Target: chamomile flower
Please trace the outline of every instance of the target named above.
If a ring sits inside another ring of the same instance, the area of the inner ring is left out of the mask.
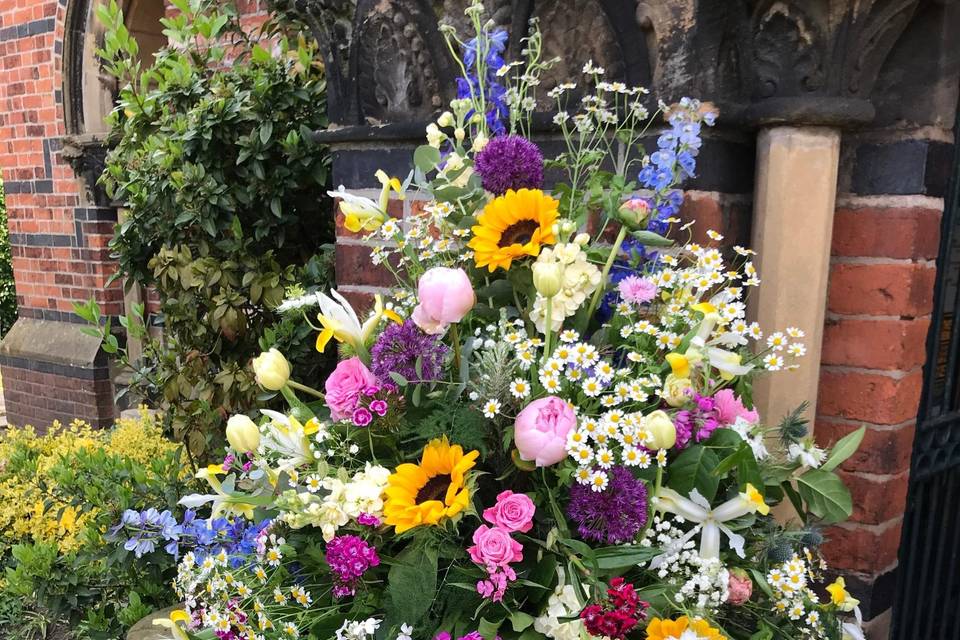
[[[283,556],[279,548],[275,547],[271,547],[271,548],[267,550],[265,557],[269,566],[274,567],[280,566]]]
[[[787,344],[787,338],[783,332],[776,332],[769,335],[767,339],[767,343],[768,347],[776,351],[779,351],[785,348]]]
[[[800,329],[796,327],[786,327],[786,334],[792,338],[799,339],[805,337],[805,333]]]
[[[579,467],[575,473],[574,476],[578,484],[585,485],[591,483],[592,472],[589,467]]]
[[[572,456],[577,463],[582,466],[590,464],[594,457],[594,452],[589,446],[583,445],[577,448],[573,451]]]
[[[599,466],[603,469],[608,469],[612,467],[615,461],[613,453],[608,448],[605,447],[598,449],[595,455],[595,460],[598,466]]]
[[[559,377],[555,375],[550,375],[541,379],[541,383],[543,387],[549,394],[554,394],[561,390],[561,383]]]
[[[585,380],[582,386],[584,394],[590,397],[597,397],[602,391],[602,386],[599,380],[593,376]]]
[[[790,356],[795,357],[803,357],[806,353],[806,346],[802,343],[793,343],[788,346],[786,351]]]
[[[784,362],[782,357],[776,354],[772,353],[763,358],[763,363],[765,368],[770,371],[778,371],[782,369]]]
[[[659,449],[656,455],[657,465],[662,468],[666,466],[667,462],[667,451],[664,449]]]
[[[310,493],[315,493],[322,488],[322,478],[316,474],[312,474],[306,478],[305,486]]]
[[[517,378],[511,382],[510,390],[511,388],[511,393],[515,398],[522,399],[528,397],[530,394],[530,386],[525,379]]]
[[[501,401],[494,399],[488,399],[483,406],[483,414],[486,418],[490,419],[495,418],[501,409]]]
[[[608,474],[602,470],[596,470],[591,473],[589,482],[592,490],[596,492],[601,492],[606,489],[609,483]]]

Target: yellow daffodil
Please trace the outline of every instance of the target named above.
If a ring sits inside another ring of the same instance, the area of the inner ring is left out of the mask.
[[[396,192],[401,200],[405,198],[402,185],[398,178],[390,178],[383,170],[378,170],[375,175],[382,186],[379,202],[375,202],[369,198],[354,195],[347,192],[342,185],[337,191],[328,191],[329,196],[341,199],[340,208],[344,215],[344,225],[350,232],[357,233],[361,231],[371,232],[377,230],[386,220],[388,216],[387,209],[391,190]]]
[[[729,539],[730,547],[742,558],[746,557],[743,548],[745,539],[724,524],[750,513],[760,513],[766,516],[769,512],[769,507],[759,492],[753,485],[748,483],[745,491],[715,508],[695,489],[690,494],[688,499],[671,489],[663,487],[653,499],[653,505],[657,510],[678,515],[700,526],[692,528],[677,544],[681,547],[699,531],[701,535],[700,556],[709,559],[719,557],[721,533]],[[666,553],[655,558],[651,564],[652,569],[659,567],[672,549]]]
[[[852,597],[845,587],[845,581],[843,577],[838,577],[834,582],[825,588],[831,596],[831,603],[841,611],[848,612],[853,611],[859,604],[859,600]]]
[[[397,323],[403,323],[402,319],[395,311],[385,308],[382,298],[379,294],[375,296],[375,305],[372,315],[362,324],[349,302],[335,290],[331,290],[331,295],[335,300],[318,291],[317,296],[321,311],[318,318],[323,328],[316,340],[316,351],[323,352],[331,339],[335,339],[339,342],[348,344],[359,354],[366,354],[366,343],[383,318],[387,318]]]
[[[699,312],[704,316],[696,332],[691,338],[686,353],[673,352],[667,355],[666,359],[671,368],[672,374],[678,378],[685,378],[690,376],[691,370],[705,360],[711,366],[717,370],[722,380],[728,381],[737,376],[746,375],[753,367],[749,365],[742,365],[742,357],[737,353],[710,345],[708,341],[713,333],[720,319],[715,306],[707,301],[691,306],[692,310]]]
[[[170,613],[169,618],[163,618],[155,619],[152,624],[156,626],[160,626],[170,630],[175,640],[189,640],[184,628],[189,624],[191,619],[185,610],[176,610]]]

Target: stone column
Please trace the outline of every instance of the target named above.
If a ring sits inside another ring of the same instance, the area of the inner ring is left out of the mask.
[[[807,353],[799,370],[758,378],[753,399],[770,425],[805,401],[809,403],[808,416],[812,418],[816,404],[836,194],[841,132],[836,128],[821,126],[780,126],[763,128],[758,135],[752,246],[759,253],[756,262],[763,284],[752,294],[751,303],[755,318],[766,332],[782,331],[789,326],[801,328],[806,334]]]

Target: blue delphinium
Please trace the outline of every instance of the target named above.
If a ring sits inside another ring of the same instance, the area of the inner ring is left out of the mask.
[[[492,135],[502,135],[507,132],[505,122],[509,117],[509,108],[506,102],[506,89],[498,80],[497,72],[505,63],[503,57],[508,37],[507,30],[498,29],[491,32],[484,31],[479,36],[468,41],[463,48],[463,62],[467,72],[466,77],[457,77],[457,97],[462,99],[480,96],[482,91],[487,106],[486,119],[487,125]],[[484,65],[484,77],[480,78],[478,60],[479,55],[483,55]]]
[[[271,521],[265,520],[259,523],[250,523],[241,519],[231,521],[224,518],[197,519],[194,510],[187,510],[179,524],[168,509],[162,512],[152,508],[140,512],[128,509],[123,513],[120,523],[109,531],[108,538],[116,540],[126,537],[123,547],[133,552],[137,558],[154,551],[159,543],[166,543],[163,550],[178,559],[182,546],[191,549],[199,559],[224,551],[230,559],[231,566],[241,566],[246,558],[257,550],[257,541],[264,529],[270,525]]]

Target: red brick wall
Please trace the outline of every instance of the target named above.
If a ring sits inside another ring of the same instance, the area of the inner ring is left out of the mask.
[[[885,196],[881,198],[841,198],[835,215],[829,292],[815,433],[821,444],[829,444],[864,424],[868,428],[861,449],[841,466],[841,473],[854,497],[853,520],[827,531],[832,543],[826,547],[832,566],[858,573],[866,582],[895,568],[907,491],[911,451],[923,377],[927,332],[930,323],[943,199],[922,196]]]

